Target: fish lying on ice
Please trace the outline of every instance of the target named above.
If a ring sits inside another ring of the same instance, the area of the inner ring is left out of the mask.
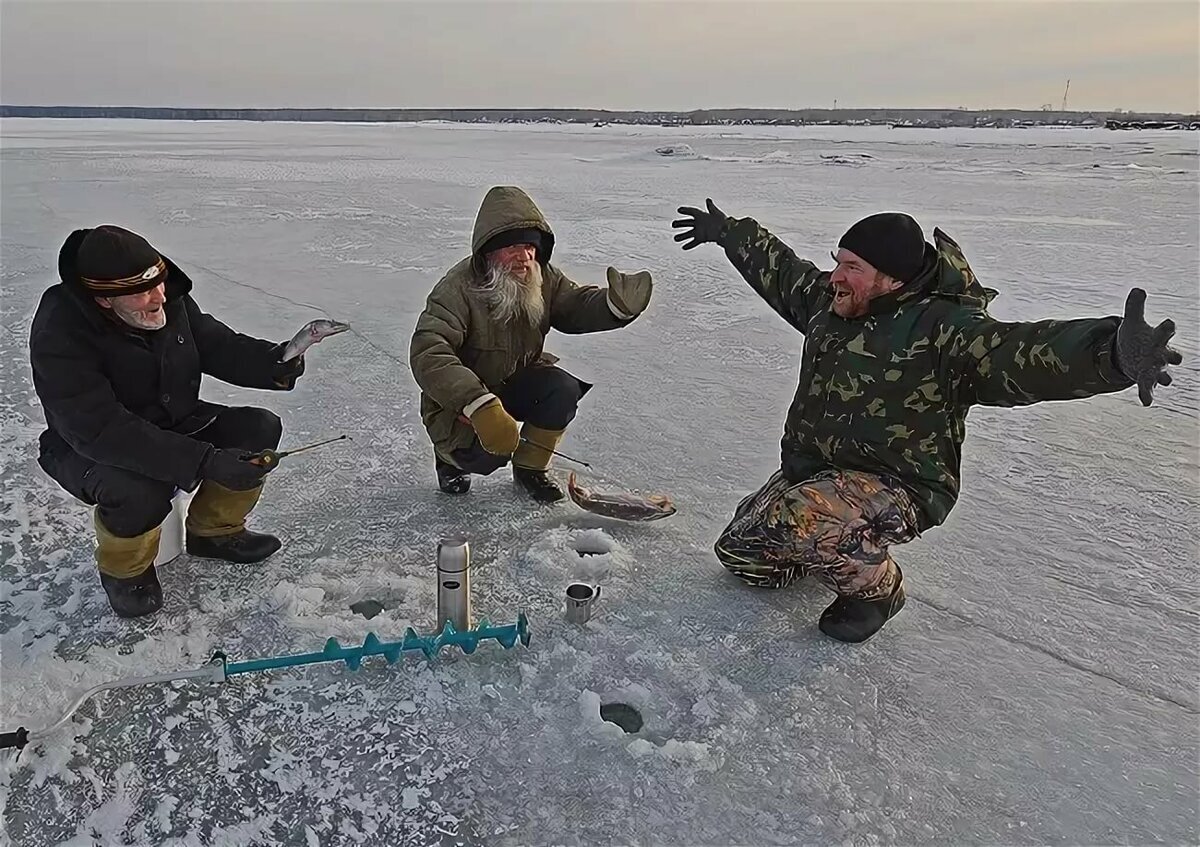
[[[568,492],[571,499],[584,510],[596,514],[621,520],[646,522],[666,518],[676,513],[676,508],[669,496],[661,494],[644,496],[622,491],[598,491],[579,485],[576,473],[572,471],[568,479]]]
[[[284,351],[281,361],[288,361],[301,355],[310,347],[325,338],[351,329],[349,324],[327,319],[319,319],[310,322],[298,331],[288,343]]]

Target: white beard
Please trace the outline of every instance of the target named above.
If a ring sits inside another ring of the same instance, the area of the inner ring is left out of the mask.
[[[493,317],[502,324],[518,319],[532,326],[540,326],[545,312],[545,306],[542,288],[541,266],[535,263],[524,278],[496,266],[492,265],[478,287],[487,306]]]

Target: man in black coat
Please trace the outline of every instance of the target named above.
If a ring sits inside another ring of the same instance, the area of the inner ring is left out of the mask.
[[[198,399],[202,373],[245,388],[291,390],[304,369],[303,357],[281,363],[282,345],[240,334],[201,310],[190,296],[191,280],[168,258],[158,253],[141,235],[109,225],[72,232],[59,252],[60,282],[44,292],[32,323],[30,343],[34,384],[48,424],[40,439],[39,465],[69,493],[95,508],[96,556],[102,585],[116,614],[125,617],[143,616],[162,608],[162,592],[154,567],[162,525],[177,490],[196,491],[186,519],[186,549],[192,555],[241,563],[261,562],[281,547],[277,537],[246,530],[245,518],[259,500],[267,468],[246,459],[249,454],[278,446],[283,428],[279,417],[264,408],[222,406]]]

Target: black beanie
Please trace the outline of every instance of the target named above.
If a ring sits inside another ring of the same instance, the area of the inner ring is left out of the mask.
[[[888,212],[871,215],[855,223],[840,239],[838,246],[854,253],[883,273],[902,282],[910,282],[919,274],[924,262],[925,240],[920,226],[911,216],[901,213]]]
[[[540,262],[542,260],[544,240],[544,232],[535,228],[516,228],[499,233],[486,241],[482,246],[479,252],[482,257],[493,251],[518,244],[533,244]]]
[[[75,260],[75,271],[83,285],[95,296],[119,296],[144,292],[156,287],[167,278],[167,266],[162,256],[141,236],[117,226],[105,225],[91,230],[79,240]]]

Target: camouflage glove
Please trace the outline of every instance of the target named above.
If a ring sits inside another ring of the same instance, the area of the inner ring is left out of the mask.
[[[1156,384],[1167,386],[1171,384],[1172,377],[1166,370],[1166,364],[1179,365],[1182,361],[1181,354],[1167,345],[1176,330],[1174,322],[1168,318],[1152,330],[1144,318],[1145,291],[1136,287],[1130,291],[1127,299],[1124,318],[1119,325],[1115,341],[1116,363],[1118,369],[1128,378],[1136,382],[1140,400],[1144,406],[1151,406],[1153,399],[1153,391]]]
[[[493,399],[475,411],[470,417],[470,421],[484,449],[493,455],[510,456],[517,450],[520,436],[517,423],[509,414],[498,399]]]
[[[608,296],[613,306],[621,313],[632,318],[641,314],[648,305],[652,290],[652,279],[649,271],[643,271],[633,274],[625,274],[610,266],[607,270]]]
[[[682,245],[684,250],[690,250],[704,243],[720,243],[730,220],[710,199],[706,199],[707,212],[693,207],[679,207],[677,212],[688,217],[672,221],[672,227],[686,230],[674,236],[674,240],[678,242],[691,241]]]

